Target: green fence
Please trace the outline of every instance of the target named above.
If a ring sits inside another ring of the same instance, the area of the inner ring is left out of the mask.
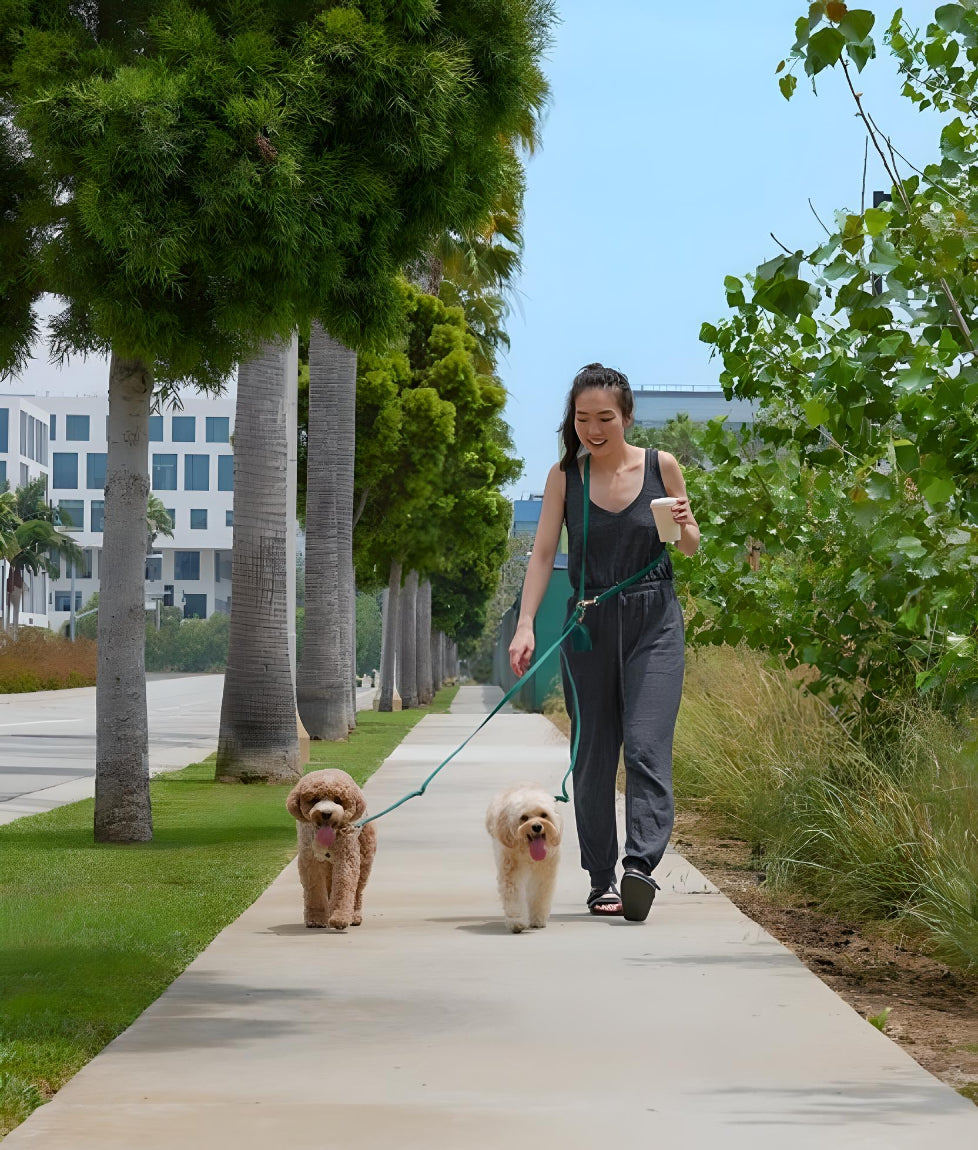
[[[536,651],[543,651],[555,641],[564,627],[568,613],[568,602],[573,594],[566,567],[567,556],[559,554],[545,595],[537,614],[535,624]],[[523,687],[514,699],[526,710],[538,712],[542,710],[543,701],[560,682],[559,653],[554,651],[537,673]],[[516,681],[509,666],[508,648],[514,634],[519,613],[519,600],[503,616],[494,652],[493,669],[493,682],[507,691]]]

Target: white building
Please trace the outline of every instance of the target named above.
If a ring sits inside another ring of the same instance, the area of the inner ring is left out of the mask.
[[[186,394],[181,409],[150,416],[149,469],[151,489],[169,511],[174,524],[173,539],[158,537],[152,554],[147,556],[147,602],[159,596],[164,604],[182,607],[186,617],[207,617],[215,611],[230,611],[233,486],[233,395],[218,397]],[[99,587],[103,524],[108,411],[108,396],[25,396],[0,399],[0,450],[12,488],[40,473],[48,476],[48,498],[84,552],[84,561],[75,571],[75,606],[77,611]],[[63,568],[59,578],[25,590],[22,623],[59,628],[70,617],[71,573]],[[21,429],[19,444],[14,441],[13,428]],[[11,429],[4,444],[4,422]]]
[[[721,416],[727,416],[726,425],[730,430],[753,424],[754,416],[753,406],[750,401],[737,398],[727,401],[720,386],[710,385],[653,385],[634,389],[635,410],[634,415],[636,425],[642,427],[662,427],[681,412],[687,414],[693,423],[702,423]]]

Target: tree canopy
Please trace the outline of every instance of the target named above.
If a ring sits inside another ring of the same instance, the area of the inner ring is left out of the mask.
[[[2,1],[0,5],[0,176],[1,195],[0,364],[7,371],[24,363],[34,332],[32,303],[47,290],[65,305],[52,324],[55,355],[117,350],[155,365],[157,381],[185,378],[210,386],[273,334],[283,335],[316,315],[335,337],[355,345],[390,332],[400,269],[446,226],[463,227],[482,217],[505,176],[511,144],[546,90],[537,65],[553,18],[550,0],[497,0],[493,3],[365,0],[359,2],[142,0],[136,3]]]
[[[793,96],[798,68],[812,77],[836,67],[889,179],[891,201],[840,210],[813,251],[781,251],[747,275],[725,280],[730,313],[721,323],[704,325],[701,338],[720,353],[725,393],[758,401],[752,459],[716,425],[707,434],[703,447],[716,468],[697,476],[706,558],[688,567],[702,606],[692,626],[711,641],[748,641],[788,652],[789,661],[818,668],[812,690],[831,690],[834,702],[855,696],[863,709],[872,710],[895,690],[935,690],[947,705],[978,693],[978,366],[970,320],[978,290],[978,13],[961,4],[944,4],[922,34],[908,27],[898,11],[882,37],[899,64],[905,97],[953,116],[940,133],[940,161],[914,174],[864,104],[854,77],[876,54],[873,13],[833,1],[814,3],[797,24],[794,51],[780,67],[782,93]],[[761,540],[768,555],[756,573],[745,566],[744,545],[750,536]]]

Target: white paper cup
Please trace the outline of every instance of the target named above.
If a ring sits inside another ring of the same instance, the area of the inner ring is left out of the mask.
[[[675,497],[663,497],[652,500],[650,504],[659,537],[662,542],[676,542],[680,540],[682,533],[681,525],[676,523],[672,516],[671,509],[679,500]]]

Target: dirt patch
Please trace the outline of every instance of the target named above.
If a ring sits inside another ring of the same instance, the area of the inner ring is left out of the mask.
[[[692,812],[678,813],[673,844],[745,913],[791,950],[818,976],[863,1017],[878,1017],[889,1009],[884,1031],[927,1070],[978,1104],[978,976],[959,973],[928,957],[907,950],[875,935],[869,928],[851,924],[819,911],[816,904],[762,888],[763,877],[752,865],[747,843],[715,834],[706,818]]]

